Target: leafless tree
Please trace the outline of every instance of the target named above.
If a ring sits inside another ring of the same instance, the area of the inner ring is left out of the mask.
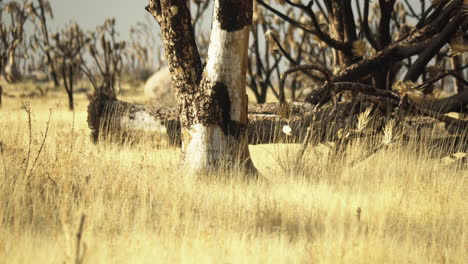
[[[37,0],[37,2],[29,2],[26,6],[27,11],[29,16],[34,20],[36,29],[41,33],[39,34],[33,34],[33,45],[35,49],[39,49],[44,54],[45,58],[45,64],[47,65],[48,71],[53,81],[55,86],[59,86],[60,84],[59,78],[56,67],[56,63],[52,55],[52,50],[51,37],[49,31],[49,19],[53,19],[54,15],[53,14],[52,6],[48,0]]]
[[[17,49],[24,39],[24,26],[28,18],[28,16],[23,4],[16,1],[11,1],[5,4],[1,3],[0,4],[0,72],[6,81],[12,83],[16,82],[22,77],[18,70],[16,54]]]
[[[247,77],[247,84],[254,94],[255,98],[258,103],[265,103],[267,98],[267,94],[270,90],[279,99],[279,94],[276,90],[278,86],[275,87],[275,76],[278,81],[280,72],[280,62],[283,57],[270,46],[275,45],[268,41],[264,41],[263,35],[271,34],[275,34],[270,31],[272,21],[266,15],[262,10],[258,10],[257,5],[254,5],[253,24],[251,31],[252,40],[249,49],[250,55],[248,60]]]
[[[123,67],[123,54],[126,47],[126,43],[122,41],[117,41],[117,33],[115,29],[115,19],[107,19],[103,25],[97,28],[96,32],[91,33],[89,45],[87,45],[88,49],[88,54],[91,58],[90,62],[88,62],[81,64],[81,71],[87,76],[94,88],[97,94],[104,94],[111,98],[115,98],[120,84],[121,75]],[[81,61],[86,61],[82,57]]]
[[[351,1],[292,1],[288,0],[278,1],[280,5],[287,6],[294,8],[294,12],[286,13],[266,1],[257,0],[265,9],[292,25],[305,34],[326,45],[334,56],[331,65],[325,65],[329,71],[334,73],[333,78],[328,82],[320,84],[320,92],[316,92],[309,95],[307,101],[316,103],[324,99],[331,98],[332,90],[329,82],[341,82],[345,81],[369,84],[384,90],[393,90],[398,81],[416,83],[421,77],[425,86],[425,93],[430,93],[433,89],[432,84],[426,82],[430,72],[442,72],[440,65],[430,64],[442,51],[445,44],[450,44],[452,54],[455,46],[460,40],[453,42],[457,32],[467,31],[466,6],[462,0],[446,1],[434,1],[428,6],[422,1],[420,12],[416,12],[414,6],[408,1],[375,1],[371,6],[371,1],[355,1],[354,7]],[[453,76],[461,82],[462,77],[455,74],[445,76]],[[409,23],[409,17],[416,20],[415,24]],[[293,16],[297,13],[301,14],[300,20]],[[460,65],[456,70],[462,69],[464,65]],[[325,26],[320,19],[327,21]]]
[[[248,85],[256,97],[258,103],[265,103],[267,93],[272,92],[275,97],[281,101],[285,100],[285,90],[279,85],[280,75],[288,66],[292,67],[300,65],[306,62],[313,62],[322,65],[327,65],[326,48],[322,45],[317,45],[314,40],[299,30],[298,31],[296,26],[289,23],[274,15],[255,4],[254,7],[254,25],[252,28],[252,40],[250,50],[248,73]],[[289,92],[291,101],[295,101],[302,90],[309,82],[303,77],[307,76],[316,80],[317,78],[307,72],[294,74],[289,79]],[[295,11],[290,7],[285,9],[285,12],[293,16]]]
[[[53,48],[50,50],[51,58],[55,59],[58,71],[59,71],[62,79],[62,82],[68,96],[69,105],[69,109],[73,111],[74,109],[74,87],[76,82],[79,78],[82,61],[82,54],[88,41],[84,33],[76,23],[73,23],[52,36],[54,41]]]
[[[127,71],[130,72],[146,71],[150,74],[155,71],[155,61],[159,66],[162,65],[162,60],[160,52],[160,47],[158,47],[154,30],[150,21],[147,22],[139,22],[134,26],[131,27],[130,32],[130,44],[125,55],[128,62],[127,67],[128,67]]]

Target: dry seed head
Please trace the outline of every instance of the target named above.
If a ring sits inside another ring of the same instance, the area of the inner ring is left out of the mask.
[[[397,91],[400,96],[402,96],[407,95],[410,100],[419,103],[424,99],[424,95],[422,91],[418,88],[417,90],[418,84],[415,83],[410,81],[405,82],[401,80],[399,80],[394,84],[393,89],[393,90]]]
[[[369,123],[371,119],[370,114],[372,110],[372,107],[368,107],[365,111],[360,114],[359,113],[358,120],[357,129],[360,133],[361,132],[366,128]]]
[[[401,81],[403,80],[398,80],[393,86],[393,90],[397,91],[400,95],[406,92],[408,89],[409,88],[406,82]]]
[[[410,89],[407,93],[409,99],[414,102],[417,103],[421,103],[424,99],[424,94],[421,90],[415,89]]]
[[[353,54],[357,57],[361,57],[365,55],[367,50],[367,46],[365,42],[366,41],[361,40],[357,40],[352,43],[353,50]]]
[[[393,142],[394,138],[393,132],[395,124],[395,122],[394,120],[390,120],[385,126],[383,130],[384,134],[382,142],[383,144],[388,146],[389,145]]]
[[[338,138],[343,139],[344,139],[348,138],[351,134],[348,130],[344,129],[340,128],[342,129],[339,129],[337,133],[338,137]]]

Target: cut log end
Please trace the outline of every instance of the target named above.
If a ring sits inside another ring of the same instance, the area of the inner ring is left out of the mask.
[[[87,122],[88,120],[88,125],[91,131],[91,138],[93,142],[97,142],[99,139],[101,124],[101,120],[104,115],[106,107],[111,101],[116,100],[102,93],[92,93],[94,94],[88,95],[89,103],[87,110],[88,115]]]

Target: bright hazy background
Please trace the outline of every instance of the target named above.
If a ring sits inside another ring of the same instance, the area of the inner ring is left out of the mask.
[[[53,32],[56,30],[62,25],[72,20],[76,22],[85,29],[89,29],[90,30],[103,23],[106,18],[115,17],[117,22],[117,28],[123,39],[128,39],[130,27],[140,21],[151,18],[144,8],[149,2],[149,0],[50,0],[55,13],[55,17],[51,24]],[[409,0],[409,2],[415,4],[415,11],[420,8],[420,0]],[[155,30],[159,30],[159,27],[155,21],[154,26]],[[426,0],[426,6],[429,6],[429,1]],[[205,27],[209,25],[209,23],[205,23]]]

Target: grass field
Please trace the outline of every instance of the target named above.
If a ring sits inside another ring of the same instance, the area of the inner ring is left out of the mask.
[[[78,95],[75,115],[68,111],[66,98],[62,95],[30,100],[31,121],[19,98],[6,98],[0,112],[0,141],[2,148],[0,159],[0,263],[81,263],[152,263],[450,263],[467,263],[467,219],[466,170],[446,165],[439,159],[430,157],[425,151],[414,152],[411,144],[401,145],[397,144],[354,166],[350,166],[343,160],[332,162],[326,157],[327,147],[321,146],[305,153],[305,165],[300,172],[291,169],[297,145],[263,145],[250,147],[254,162],[266,180],[247,182],[233,172],[225,172],[187,177],[178,168],[179,149],[169,147],[162,142],[143,142],[133,146],[104,143],[95,146],[90,140],[86,120],[86,98]],[[350,158],[364,154],[362,144],[350,148]],[[82,233],[79,227],[84,214]],[[77,237],[78,232],[82,236],[79,244]]]

